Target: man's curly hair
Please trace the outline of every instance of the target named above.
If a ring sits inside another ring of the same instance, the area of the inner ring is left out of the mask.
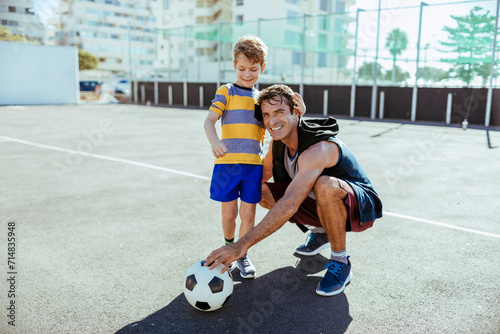
[[[281,84],[276,84],[262,90],[258,98],[257,103],[258,105],[262,105],[262,102],[266,101],[272,105],[283,103],[283,102],[290,107],[290,113],[293,113],[294,105],[293,99],[294,91],[288,86]]]

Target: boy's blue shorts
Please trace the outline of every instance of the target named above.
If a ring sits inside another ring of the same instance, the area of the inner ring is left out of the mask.
[[[215,164],[214,166],[210,189],[210,198],[220,202],[227,202],[232,201],[238,198],[247,203],[255,204],[260,202],[262,197],[262,189],[263,165],[242,164]]]

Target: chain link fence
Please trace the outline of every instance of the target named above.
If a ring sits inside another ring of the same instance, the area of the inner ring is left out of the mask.
[[[211,82],[223,83],[234,80],[232,48],[238,37],[251,33],[262,38],[269,47],[266,72],[261,76],[260,83],[272,83],[336,85],[372,85],[375,79],[379,85],[392,86],[413,86],[416,80],[420,87],[487,87],[492,63],[496,0],[481,1],[465,1],[446,4],[402,7],[322,15],[269,19],[238,23],[217,23],[160,30],[153,33],[156,43],[157,59],[153,63],[141,64],[134,61],[134,42],[130,43],[131,62],[128,75],[134,80],[156,79],[162,81]],[[497,86],[498,72],[495,68],[492,85]]]

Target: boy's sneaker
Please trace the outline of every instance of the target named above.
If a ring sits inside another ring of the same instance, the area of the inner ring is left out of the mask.
[[[311,232],[306,243],[296,248],[296,253],[307,256],[312,256],[317,254],[324,249],[325,249],[331,246],[326,233],[313,233]]]
[[[325,267],[327,271],[325,275],[318,285],[316,292],[318,295],[325,296],[331,296],[339,294],[343,292],[346,286],[350,283],[352,275],[351,272],[351,264],[349,260],[347,265],[341,262],[330,260]]]
[[[236,262],[238,267],[240,271],[240,276],[243,278],[254,278],[256,273],[256,270],[254,266],[246,254],[245,256],[240,259],[239,258]]]

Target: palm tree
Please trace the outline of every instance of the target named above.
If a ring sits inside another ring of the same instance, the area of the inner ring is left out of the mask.
[[[407,49],[408,40],[406,32],[405,32],[398,28],[391,30],[387,37],[385,46],[389,49],[390,52],[393,56],[392,82],[395,82],[396,64],[396,57],[401,54],[403,50]]]

